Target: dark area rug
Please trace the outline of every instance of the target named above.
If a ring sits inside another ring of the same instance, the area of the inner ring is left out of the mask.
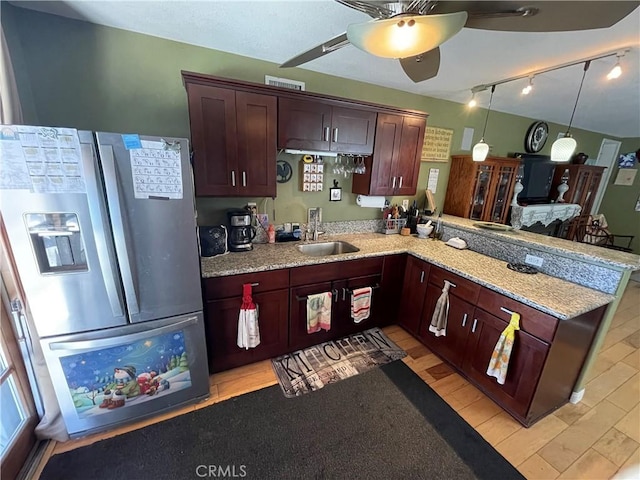
[[[289,398],[315,391],[327,385],[359,374],[380,366],[405,357],[406,352],[389,339],[381,329],[376,327],[332,341],[326,342],[281,356],[275,358],[271,360],[274,371],[285,396]]]
[[[234,478],[261,479],[506,479],[524,478],[428,386],[401,361],[396,361],[306,395],[288,399],[283,397],[279,387],[274,386],[238,397],[138,430],[52,457],[41,475],[42,480],[161,479]]]

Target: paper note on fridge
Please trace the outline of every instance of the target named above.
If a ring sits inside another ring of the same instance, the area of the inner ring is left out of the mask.
[[[58,128],[18,125],[20,126],[3,126],[0,131],[0,189],[27,189],[34,193],[82,193],[86,191],[77,130],[69,128]]]
[[[180,151],[165,148],[166,142],[158,142],[142,141],[143,148],[129,149],[130,155],[135,199],[152,199],[156,198],[167,199],[183,199],[183,189],[181,159]]]

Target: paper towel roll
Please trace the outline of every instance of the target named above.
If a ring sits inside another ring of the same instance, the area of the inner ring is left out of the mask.
[[[356,204],[362,207],[383,208],[385,207],[386,200],[384,196],[372,196],[358,195],[356,199]]]

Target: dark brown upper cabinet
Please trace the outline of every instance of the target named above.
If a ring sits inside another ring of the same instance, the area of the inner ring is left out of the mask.
[[[420,161],[426,124],[426,117],[380,113],[377,118],[376,135],[373,157],[369,157],[365,161],[366,170],[364,174],[353,175],[352,193],[368,195],[415,195],[416,191],[420,165]]]
[[[321,101],[284,98],[280,98],[278,114],[278,148],[284,148],[370,155],[373,150],[376,121],[376,112],[332,105]]]
[[[189,107],[189,112],[194,159],[194,173],[196,196],[276,196],[276,168],[277,96],[263,94],[189,82],[185,78]]]

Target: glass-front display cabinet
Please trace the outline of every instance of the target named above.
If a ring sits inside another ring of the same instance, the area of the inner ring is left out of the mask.
[[[498,223],[506,223],[509,211],[509,204],[511,199],[520,162],[518,158],[489,157],[483,162],[473,162],[471,156],[453,156],[444,206],[444,213],[480,221],[488,221]]]

